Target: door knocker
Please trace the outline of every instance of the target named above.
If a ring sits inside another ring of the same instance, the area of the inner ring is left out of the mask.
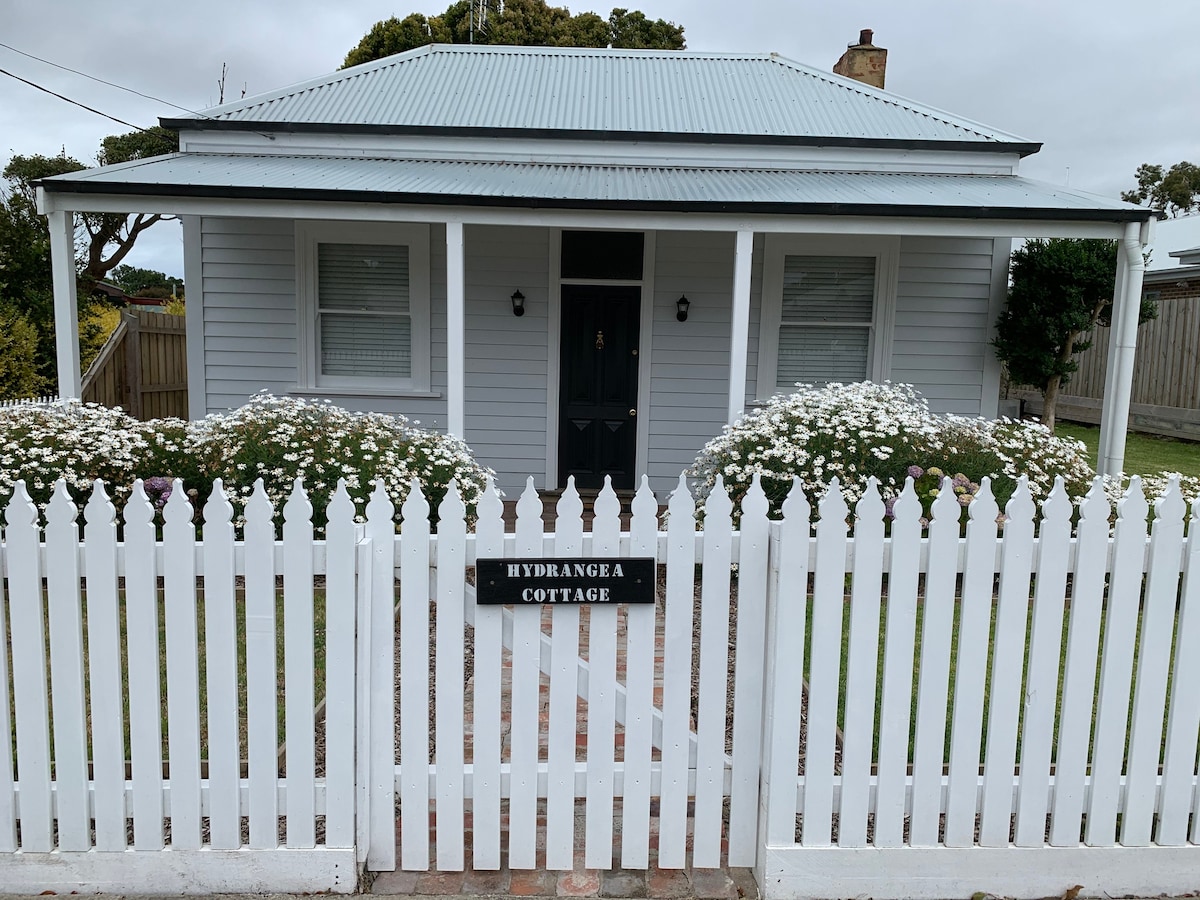
[[[605,345],[604,336],[603,331],[598,331],[596,336],[595,347],[598,350],[603,350]]]

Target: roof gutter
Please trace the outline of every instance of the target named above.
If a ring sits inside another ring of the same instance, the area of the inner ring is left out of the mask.
[[[223,119],[159,118],[162,127],[174,130],[233,132],[316,134],[407,135],[493,139],[583,140],[603,142],[678,143],[815,147],[839,147],[977,152],[1013,152],[1023,158],[1040,151],[1042,142],[963,141],[930,139],[849,137],[798,135],[713,134],[648,131],[622,131],[579,129],[481,127],[465,126],[425,126],[396,124],[370,125],[358,123],[283,122],[260,122]]]

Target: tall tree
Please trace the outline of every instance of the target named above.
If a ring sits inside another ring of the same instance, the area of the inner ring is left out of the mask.
[[[62,152],[55,156],[15,154],[4,168],[0,185],[0,306],[18,312],[38,331],[36,366],[45,390],[52,391],[56,380],[52,275],[47,221],[36,210],[36,182],[43,178],[85,169],[86,165]],[[156,215],[85,214],[76,218],[76,268],[81,280],[80,312],[86,317],[86,297],[93,281],[102,279],[126,257],[140,234],[164,217]],[[96,159],[100,165],[110,165],[170,152],[178,148],[177,134],[157,127],[105,138]]]
[[[662,19],[652,20],[640,11],[614,8],[606,20],[594,12],[584,12],[572,15],[567,8],[551,6],[544,0],[485,0],[457,0],[443,14],[426,17],[420,13],[412,13],[402,19],[394,17],[376,23],[346,57],[343,68],[363,63],[432,43],[475,43],[480,44],[626,48],[679,50],[686,48],[683,27]]]
[[[1173,216],[1200,211],[1200,167],[1188,161],[1182,161],[1165,170],[1161,165],[1145,163],[1139,166],[1135,174],[1137,188],[1121,193],[1122,200],[1147,206]]]
[[[1056,422],[1056,406],[1061,388],[1078,368],[1077,355],[1091,346],[1091,332],[1097,325],[1110,326],[1118,251],[1116,242],[1098,239],[1031,240],[1011,255],[1011,284],[1006,305],[997,322],[997,335],[992,343],[998,358],[1005,364],[1012,381],[1039,389],[1044,397],[1043,421],[1053,432]],[[1139,324],[1157,316],[1154,303],[1143,298]]]

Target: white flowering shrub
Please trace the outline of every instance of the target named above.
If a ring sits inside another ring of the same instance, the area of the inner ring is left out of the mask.
[[[126,497],[133,480],[140,474],[139,463],[144,459],[147,443],[138,423],[118,409],[111,409],[91,403],[69,402],[51,406],[19,405],[0,409],[0,504],[7,500],[16,481],[23,479],[32,498],[42,508],[48,503],[55,483],[60,477],[65,479],[76,498],[85,497],[95,479],[100,478],[112,487],[118,501]]]
[[[776,515],[795,475],[800,478],[804,491],[814,502],[824,495],[830,480],[837,476],[850,505],[861,497],[870,476],[877,478],[890,516],[891,506],[910,475],[926,510],[942,488],[942,477],[949,476],[961,504],[965,506],[978,490],[981,477],[991,477],[993,493],[1003,508],[1021,474],[1028,474],[1034,498],[1045,497],[1060,473],[1074,498],[1086,492],[1093,474],[1081,442],[1054,436],[1041,424],[932,414],[926,401],[909,385],[863,382],[849,385],[833,384],[818,389],[802,385],[796,393],[774,397],[767,405],[745,416],[704,447],[689,474],[697,480],[699,493],[706,497],[719,474],[735,502],[739,501],[757,473]]]
[[[254,481],[260,477],[279,514],[296,477],[302,477],[314,510],[313,522],[318,528],[325,524],[325,508],[340,478],[345,479],[349,492],[361,508],[379,475],[398,513],[414,478],[421,484],[433,517],[451,479],[456,477],[464,503],[473,508],[484,489],[489,470],[476,463],[462,440],[413,427],[404,417],[369,413],[354,413],[326,402],[276,397],[265,393],[255,395],[245,406],[228,414],[210,416],[194,425],[188,440],[209,479],[220,477],[239,512],[252,493]]]
[[[200,511],[210,494],[214,479],[220,477],[240,516],[260,476],[282,523],[282,507],[297,477],[302,477],[313,509],[313,525],[324,527],[326,505],[341,478],[362,511],[378,475],[398,511],[415,477],[431,505],[432,519],[451,479],[457,478],[461,495],[469,508],[476,504],[491,471],[477,464],[463,441],[414,427],[402,417],[352,413],[331,404],[258,394],[243,408],[196,422],[168,419],[139,422],[117,410],[74,402],[45,407],[23,406],[0,408],[0,505],[4,505],[16,481],[23,478],[34,501],[44,509],[57,478],[64,477],[78,502],[83,502],[95,478],[103,479],[118,507],[126,500],[135,478],[142,478],[148,496],[160,509],[173,492],[174,479],[181,479],[193,505]]]

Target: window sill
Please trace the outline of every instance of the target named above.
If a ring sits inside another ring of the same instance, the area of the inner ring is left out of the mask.
[[[400,388],[374,387],[311,387],[297,386],[287,391],[290,396],[337,397],[374,397],[428,399],[440,399],[443,395],[439,392]]]

